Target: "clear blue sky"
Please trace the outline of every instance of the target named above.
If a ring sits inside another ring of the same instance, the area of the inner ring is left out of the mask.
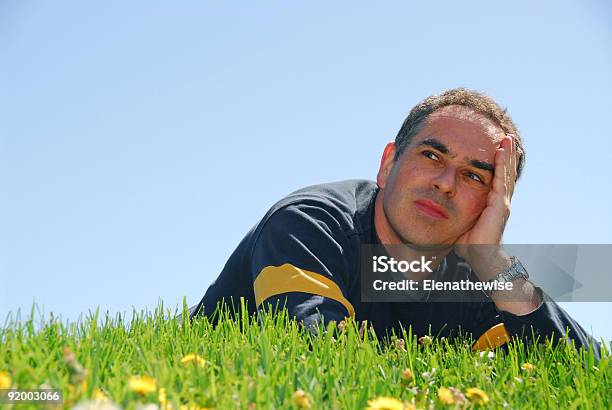
[[[282,196],[305,185],[351,178],[374,178],[385,142],[393,139],[407,111],[422,98],[450,87],[464,86],[485,91],[509,109],[525,139],[529,160],[518,187],[505,237],[506,243],[612,243],[612,156],[609,119],[612,112],[612,5],[608,1],[436,2],[198,2],[114,1],[4,1],[0,5],[0,321],[17,308],[28,310],[34,300],[47,311],[73,319],[96,308],[113,313],[155,307],[160,299],[173,308],[186,296],[191,305],[198,301],[244,233]],[[612,304],[572,304],[563,305],[596,336],[612,340]]]

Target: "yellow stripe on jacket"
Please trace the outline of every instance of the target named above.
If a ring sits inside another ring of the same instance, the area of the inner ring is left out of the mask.
[[[347,310],[350,316],[354,318],[355,312],[353,306],[344,296],[339,286],[330,279],[320,274],[302,269],[288,263],[280,266],[267,266],[260,272],[254,282],[254,290],[257,308],[267,299],[276,295],[293,292],[299,292],[322,296],[336,301],[342,304]]]
[[[489,349],[490,350],[500,346],[510,341],[511,339],[510,335],[502,322],[489,329],[479,337],[472,348],[472,351],[481,351]]]

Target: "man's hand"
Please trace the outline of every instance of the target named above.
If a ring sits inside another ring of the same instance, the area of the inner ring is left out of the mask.
[[[507,135],[502,141],[495,154],[494,164],[495,168],[491,191],[489,193],[486,206],[479,218],[472,228],[459,238],[455,246],[455,253],[466,260],[480,279],[486,281],[493,279],[501,272],[510,267],[512,263],[509,256],[501,248],[504,230],[510,214],[510,205],[516,181],[518,156],[512,135]],[[518,315],[528,314],[538,308],[542,302],[541,294],[537,290],[530,282],[523,279],[518,279],[513,282],[513,290],[495,292],[492,297],[497,308]]]
[[[469,245],[476,244],[501,245],[504,230],[510,214],[510,205],[516,181],[518,156],[512,134],[508,134],[502,141],[495,154],[494,161],[494,176],[491,189],[488,195],[486,207],[473,227],[458,239],[455,249],[456,253],[467,260],[472,250]]]

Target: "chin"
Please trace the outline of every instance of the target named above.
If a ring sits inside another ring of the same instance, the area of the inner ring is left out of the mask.
[[[414,248],[425,250],[440,250],[448,248],[454,245],[454,242],[450,242],[446,239],[437,238],[430,235],[419,237],[415,237],[401,236],[401,239],[404,245],[410,246]]]

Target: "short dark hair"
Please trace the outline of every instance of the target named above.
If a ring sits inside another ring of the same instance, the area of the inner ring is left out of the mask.
[[[429,115],[435,111],[447,106],[455,105],[467,107],[478,113],[482,114],[499,126],[507,134],[513,134],[516,148],[520,155],[517,167],[517,179],[521,176],[525,161],[525,151],[522,139],[515,124],[507,113],[507,109],[501,107],[490,97],[483,93],[463,88],[455,88],[428,97],[414,107],[404,121],[395,139],[396,151],[394,160],[397,161],[410,143],[412,139],[423,127]]]

